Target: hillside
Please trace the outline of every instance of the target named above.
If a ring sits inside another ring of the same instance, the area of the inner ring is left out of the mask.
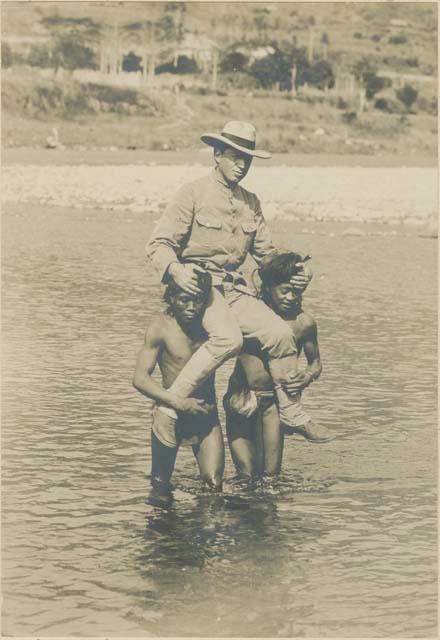
[[[402,68],[402,61],[409,58],[419,58],[419,66],[436,68],[437,8],[436,3],[300,3],[202,3],[145,3],[77,2],[31,3],[10,2],[2,4],[2,38],[51,38],[53,28],[47,22],[48,18],[87,20],[96,25],[98,33],[114,27],[115,23],[129,34],[140,23],[146,21],[156,22],[168,16],[176,26],[182,22],[185,30],[209,35],[221,49],[243,40],[258,39],[262,41],[296,37],[298,44],[308,46],[312,32],[317,50],[323,33],[327,34],[329,43],[328,52],[329,59],[336,61],[341,70],[350,69],[354,57],[366,55],[379,63],[395,68]],[[406,42],[393,44],[388,41],[397,34],[405,36]]]
[[[8,146],[43,144],[53,125],[59,129],[64,144],[87,144],[179,149],[193,145],[200,127],[208,129],[246,109],[246,117],[265,127],[270,145],[280,151],[343,153],[397,153],[405,149],[436,156],[437,68],[437,7],[435,3],[300,3],[210,3],[10,2],[2,4],[2,47],[8,47],[9,65],[2,72],[3,141]],[[69,39],[80,42],[88,57],[82,65],[96,71],[76,70],[71,63],[63,74],[65,55],[53,63],[55,47]],[[181,44],[189,38],[205,47],[194,68],[173,69],[173,51],[181,50],[191,57]],[[104,42],[111,57],[117,50],[123,72],[112,80],[110,76],[99,76]],[[155,85],[132,84],[147,64],[142,59],[142,46],[154,52]],[[289,90],[290,75],[291,55],[309,66],[295,92]],[[405,84],[412,84],[407,105],[399,94]],[[242,56],[248,54],[242,68],[235,68],[232,56]],[[213,52],[218,52],[218,74],[213,85]],[[261,66],[252,61],[256,51],[267,52]],[[363,85],[367,88],[366,100],[358,93]],[[316,81],[318,66],[326,76]],[[377,84],[376,72],[387,78]],[[117,89],[123,78],[125,86]]]

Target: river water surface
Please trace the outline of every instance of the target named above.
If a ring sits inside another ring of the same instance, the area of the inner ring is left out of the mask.
[[[305,395],[305,405],[317,422],[327,425],[337,436],[330,444],[313,445],[298,437],[287,438],[283,473],[277,486],[263,485],[248,494],[233,482],[233,468],[227,456],[226,489],[244,496],[250,508],[238,510],[199,493],[196,469],[190,448],[179,452],[174,480],[177,488],[174,508],[162,512],[146,504],[149,468],[150,404],[130,387],[134,361],[149,319],[161,310],[160,293],[153,276],[143,266],[143,245],[151,230],[151,219],[139,212],[87,210],[15,203],[3,208],[3,636],[48,636],[435,637],[437,625],[436,506],[437,478],[436,389],[436,241],[399,230],[392,235],[343,236],[337,224],[327,227],[286,221],[272,223],[275,240],[313,254],[316,275],[303,304],[318,321],[324,370],[321,380]],[[219,395],[223,391],[230,365],[218,372]]]

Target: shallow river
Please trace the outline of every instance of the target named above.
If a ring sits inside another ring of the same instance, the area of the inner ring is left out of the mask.
[[[251,508],[231,511],[223,502],[199,494],[195,463],[190,448],[179,452],[175,475],[176,501],[170,512],[162,512],[144,503],[148,489],[150,421],[149,403],[130,387],[135,355],[150,317],[160,309],[160,291],[143,265],[142,247],[152,228],[144,214],[73,209],[14,204],[5,207],[3,225],[3,636],[92,636],[427,637],[436,635],[437,580],[436,553],[437,438],[436,433],[436,240],[408,235],[343,236],[336,225],[307,225],[284,221],[272,224],[276,240],[313,254],[316,274],[304,306],[318,319],[324,371],[321,380],[305,395],[305,405],[317,422],[325,423],[337,436],[329,445],[313,445],[296,436],[287,439],[283,474],[277,486],[263,486],[245,496]],[[232,480],[233,468],[227,456],[226,490],[241,493]],[[218,372],[220,394],[230,369]]]

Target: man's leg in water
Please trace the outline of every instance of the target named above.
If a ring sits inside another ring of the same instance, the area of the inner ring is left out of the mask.
[[[170,481],[172,475],[179,446],[176,437],[176,422],[168,416],[161,412],[156,408],[153,415],[153,420],[151,436],[152,467],[151,474],[151,481],[152,489],[149,496],[148,501],[155,506],[168,506],[172,500],[172,495]]]
[[[201,479],[210,490],[214,492],[221,492],[225,461],[223,438],[220,425],[218,424],[213,426],[209,433],[201,440],[200,444],[193,446],[193,451],[195,455],[199,468]]]
[[[263,474],[272,476],[280,474],[283,453],[284,435],[282,426],[279,418],[277,405],[274,397],[272,401],[264,399],[261,403],[262,446],[263,450]]]
[[[243,476],[250,479],[256,477],[260,472],[261,464],[258,453],[257,440],[258,409],[252,416],[246,417],[229,410],[225,403],[226,427],[228,442],[232,459],[239,476]]]
[[[171,487],[170,482],[173,471],[178,450],[178,446],[174,447],[165,446],[152,431],[151,438],[152,464],[151,477],[152,489],[148,501],[156,506],[165,506],[169,504],[172,499]]]

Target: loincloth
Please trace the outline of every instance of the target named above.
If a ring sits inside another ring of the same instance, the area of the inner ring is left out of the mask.
[[[152,428],[153,432],[162,444],[169,447],[176,447],[180,445],[198,445],[211,431],[213,427],[220,424],[217,408],[211,411],[207,414],[201,414],[192,415],[181,413],[176,420],[159,410],[158,404],[153,408],[153,417]]]
[[[262,390],[254,390],[247,388],[241,388],[241,389],[225,395],[224,400],[224,407],[227,412],[248,418],[252,417],[259,411],[265,411],[276,402],[276,394],[274,389]],[[295,406],[295,426],[299,427],[304,425],[311,420],[304,410],[300,400],[302,395],[298,393],[298,400]],[[285,426],[285,432],[290,433],[289,428]]]

